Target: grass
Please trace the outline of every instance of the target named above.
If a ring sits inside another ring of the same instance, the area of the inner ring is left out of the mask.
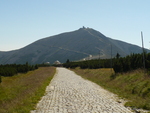
[[[128,100],[130,100],[124,105],[127,106],[139,108],[146,109],[146,110],[150,110],[150,76],[147,74],[142,71],[144,70],[139,69],[131,72],[120,74],[115,74],[113,70],[111,69],[83,69],[77,68],[72,70],[76,72],[76,73],[80,75],[84,78],[88,79],[100,85],[106,89],[107,89],[112,92],[118,95],[123,98],[125,98]]]
[[[0,113],[28,113],[32,110],[35,109],[36,104],[44,94],[46,86],[50,83],[50,81],[55,73],[55,68],[53,67],[42,67],[34,71],[31,71],[25,74],[20,74],[10,77],[2,77],[2,81],[0,85]]]

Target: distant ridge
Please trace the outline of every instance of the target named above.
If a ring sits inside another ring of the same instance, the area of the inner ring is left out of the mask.
[[[4,52],[0,52],[0,64],[8,64],[17,63],[21,64],[27,62],[34,64],[42,63],[46,62],[50,62],[51,64],[57,60],[58,60],[63,63],[68,59],[71,61],[74,61],[81,60],[90,56],[94,56],[91,58],[99,58],[99,52],[101,58],[110,58],[111,48],[111,44],[112,46],[112,52],[114,57],[118,52],[122,57],[128,55],[132,53],[141,53],[142,51],[141,47],[132,44],[117,40],[112,39],[95,30],[91,28],[87,28],[83,27],[77,30],[56,35],[44,38],[36,41],[21,49],[12,51]]]

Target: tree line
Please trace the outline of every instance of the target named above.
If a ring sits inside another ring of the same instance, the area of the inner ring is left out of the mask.
[[[1,76],[8,77],[14,76],[15,75],[19,73],[28,73],[26,72],[31,71],[39,68],[40,67],[47,67],[51,65],[46,63],[45,63],[33,65],[28,64],[28,62],[25,63],[27,64],[8,64],[2,65],[1,63],[0,68],[0,83],[1,81]]]
[[[105,68],[113,68],[116,73],[123,72],[125,72],[133,70],[140,68],[144,68],[143,63],[143,54],[135,54],[133,53],[125,57],[120,57],[119,53],[117,53],[116,57],[111,59],[96,59],[83,61],[75,62],[70,62],[69,59],[63,64],[64,67],[68,68],[72,68],[81,67],[79,68],[84,69],[88,68],[90,69]],[[146,53],[145,51],[144,55],[145,59],[145,69],[150,69],[150,53]]]
[[[126,72],[134,70],[140,68],[146,68],[144,69],[149,70],[150,68],[150,53],[148,53],[144,52],[144,56],[145,60],[143,58],[143,53],[141,54],[134,54],[134,53],[125,57],[122,58],[122,57],[114,59],[113,68],[116,73],[119,72]]]
[[[30,65],[27,63],[25,64],[12,64],[0,65],[0,76],[9,77],[7,76],[12,76],[18,73],[25,73],[32,70],[38,69],[38,65]]]

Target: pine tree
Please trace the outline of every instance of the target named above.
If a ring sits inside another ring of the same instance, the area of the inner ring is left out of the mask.
[[[116,57],[117,59],[120,58],[120,55],[117,51]]]

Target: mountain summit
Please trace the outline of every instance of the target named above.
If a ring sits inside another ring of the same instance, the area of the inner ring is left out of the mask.
[[[63,63],[64,61],[65,63],[67,59],[74,61],[80,60],[84,58],[88,58],[89,56],[93,56],[93,58],[104,58],[110,58],[111,54],[111,46],[112,48],[112,55],[115,56],[118,52],[121,56],[125,56],[128,55],[132,53],[141,53],[142,50],[141,47],[134,45],[121,41],[112,39],[107,37],[98,31],[95,30],[91,28],[86,28],[84,27],[77,30],[60,34],[53,36],[47,37],[39,40],[25,47],[18,50],[11,51],[7,52],[0,52],[0,64],[21,63],[29,62],[29,63],[33,64],[40,63],[49,62],[53,63],[54,61],[58,60]]]

